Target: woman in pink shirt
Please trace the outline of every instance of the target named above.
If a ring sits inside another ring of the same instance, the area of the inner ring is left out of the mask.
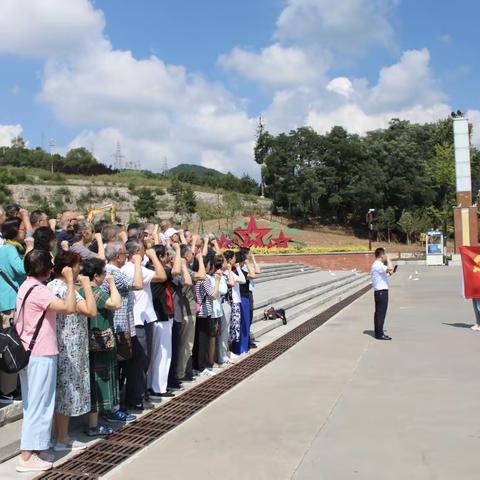
[[[16,327],[25,348],[28,348],[37,323],[45,312],[45,316],[28,364],[20,373],[23,407],[23,421],[21,439],[21,453],[17,467],[18,472],[36,472],[49,470],[55,457],[49,451],[52,423],[55,402],[57,359],[56,312],[73,313],[76,308],[76,300],[72,268],[66,267],[61,273],[67,281],[68,292],[64,299],[57,298],[54,293],[42,283],[50,278],[53,267],[50,252],[40,250],[33,250],[27,254],[24,261],[27,278],[19,288],[16,306],[17,310]]]

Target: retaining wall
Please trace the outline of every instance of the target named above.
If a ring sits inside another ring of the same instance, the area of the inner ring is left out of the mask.
[[[295,262],[330,270],[350,270],[355,269],[366,272],[370,271],[371,266],[374,261],[374,252],[338,252],[340,253],[297,254],[255,255],[258,261],[268,263],[288,263]]]

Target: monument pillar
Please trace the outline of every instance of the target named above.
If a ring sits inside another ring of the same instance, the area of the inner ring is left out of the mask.
[[[478,230],[477,207],[472,206],[472,195],[470,153],[470,141],[468,119],[461,117],[453,118],[455,155],[456,186],[457,198],[457,205],[454,209],[454,217],[455,253],[459,253],[459,247],[463,245],[469,246],[478,244]]]

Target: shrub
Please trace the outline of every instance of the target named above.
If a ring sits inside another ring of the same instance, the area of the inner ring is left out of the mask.
[[[251,252],[255,254],[305,254],[312,253],[310,254],[323,253],[332,253],[353,252],[360,251],[358,252],[368,251],[368,247],[362,246],[355,246],[333,247],[322,247],[310,246],[296,247],[290,246],[287,248],[280,248],[252,247]]]

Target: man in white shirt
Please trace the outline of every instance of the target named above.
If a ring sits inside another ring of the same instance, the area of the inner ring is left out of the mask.
[[[388,276],[394,272],[393,264],[383,248],[377,248],[375,251],[375,257],[376,259],[371,268],[371,275],[372,287],[374,291],[375,307],[374,322],[375,334],[375,338],[381,340],[391,340],[390,336],[384,334],[384,324],[388,306],[389,289]]]
[[[147,399],[147,381],[146,376],[149,366],[152,348],[152,340],[151,335],[153,323],[157,321],[157,316],[153,304],[151,289],[151,283],[163,282],[167,279],[165,271],[154,250],[150,249],[145,250],[143,243],[135,239],[131,239],[126,242],[125,247],[129,259],[121,269],[122,272],[129,277],[134,277],[135,266],[133,262],[134,257],[140,256],[140,258],[147,256],[153,266],[154,270],[141,266],[143,281],[143,289],[134,291],[135,297],[133,309],[136,337],[143,351],[142,359],[131,367],[135,369],[137,381],[135,398],[137,399],[137,403],[130,403],[126,406],[132,410],[143,410],[144,406],[143,401]]]

